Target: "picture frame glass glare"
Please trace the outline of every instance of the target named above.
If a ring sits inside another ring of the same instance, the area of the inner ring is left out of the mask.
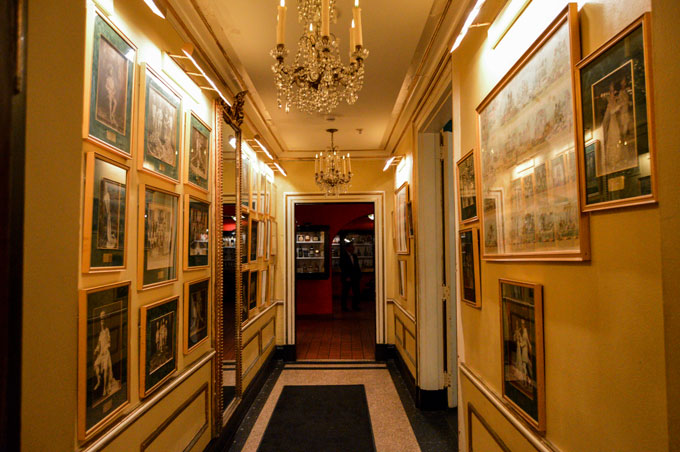
[[[147,187],[145,191],[144,245],[143,266],[143,285],[155,284],[176,279],[177,251],[177,222],[178,198],[170,194]]]

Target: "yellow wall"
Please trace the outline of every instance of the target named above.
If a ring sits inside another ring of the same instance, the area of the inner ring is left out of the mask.
[[[660,208],[653,207],[609,211],[593,214],[590,219],[592,261],[584,263],[514,263],[482,262],[482,310],[461,306],[459,349],[460,359],[497,394],[501,394],[501,371],[498,278],[507,278],[544,284],[544,300],[547,439],[561,451],[612,451],[666,450],[667,439],[665,367],[664,362],[664,332]],[[492,51],[482,31],[472,31],[453,57],[454,113],[459,106],[460,116],[454,118],[454,135],[458,135],[454,161],[471,148],[477,149],[475,108],[513,64],[564,6],[565,2],[539,2],[534,0],[496,49]],[[586,3],[580,13],[583,55],[590,53],[651,7],[649,1],[602,0]],[[487,419],[502,438],[513,444],[516,431],[495,412]],[[479,399],[478,390],[461,376],[462,404]],[[659,160],[669,159],[677,166],[678,157],[665,155],[671,148],[658,146]],[[673,105],[663,105],[667,119]],[[531,450],[518,445],[515,450]],[[655,65],[655,73],[664,69]]]

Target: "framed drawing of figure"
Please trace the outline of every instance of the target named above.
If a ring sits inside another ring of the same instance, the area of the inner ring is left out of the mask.
[[[479,229],[474,227],[459,230],[459,247],[461,300],[466,303],[474,307],[481,308],[481,269],[479,253]]]
[[[502,396],[518,414],[539,432],[545,431],[545,393],[542,285],[499,279],[499,288],[501,311],[501,354],[503,358],[502,371]]]
[[[464,224],[476,221],[478,219],[477,204],[477,193],[474,150],[470,150],[467,154],[462,157],[457,163],[458,187],[459,219],[460,223]]]
[[[183,348],[184,354],[188,354],[201,344],[207,340],[208,336],[210,304],[210,277],[188,282],[184,284],[183,331]]]
[[[581,133],[579,137],[580,152],[586,164],[581,169],[581,198],[584,212],[656,202],[656,166],[653,131],[652,80],[648,72],[650,65],[650,14],[646,13],[577,65]]]
[[[85,195],[82,259],[82,273],[120,270],[126,268],[126,242],[128,193],[127,189],[129,168],[96,152],[89,152],[86,157]]]
[[[209,226],[210,203],[206,202],[187,194],[185,195],[184,210],[184,270],[191,270],[203,268],[208,268],[210,250],[209,245],[210,241]]]
[[[395,237],[396,253],[405,255],[409,254],[409,238],[408,215],[409,189],[408,182],[404,182],[395,192]]]
[[[188,143],[187,162],[185,166],[187,169],[187,182],[191,185],[207,193],[209,180],[210,168],[210,158],[211,128],[193,112],[190,112],[187,130]]]
[[[85,90],[89,97],[86,101],[86,108],[83,134],[86,139],[125,158],[131,158],[132,116],[132,106],[134,97],[136,57],[137,49],[133,43],[101,13],[95,8],[88,25],[88,59],[89,75],[86,79],[90,88]]]
[[[170,378],[177,368],[177,353],[178,309],[179,297],[170,297],[140,308],[140,371],[139,394],[140,398],[146,397]]]
[[[130,299],[130,280],[118,283],[80,291],[78,327],[78,439],[87,440],[100,431],[122,412],[129,402],[129,379]]]
[[[149,66],[143,63],[140,79],[142,97],[139,102],[140,118],[142,118],[142,129],[138,135],[139,147],[142,154],[138,160],[138,169],[160,177],[173,183],[179,182],[182,119],[181,112],[181,97]]]
[[[177,279],[177,268],[178,252],[177,247],[178,209],[179,195],[140,183],[139,194],[138,257],[138,289],[141,290],[169,283]]]

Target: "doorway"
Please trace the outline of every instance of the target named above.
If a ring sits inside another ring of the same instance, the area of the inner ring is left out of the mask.
[[[295,209],[295,286],[296,346],[297,358],[303,360],[333,360],[338,359],[375,360],[376,281],[375,262],[375,215],[373,203],[314,203],[298,205]]]

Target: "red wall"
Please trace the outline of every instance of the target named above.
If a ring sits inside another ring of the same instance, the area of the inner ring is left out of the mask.
[[[332,240],[338,232],[352,222],[352,230],[373,229],[373,222],[368,219],[367,215],[373,213],[373,203],[325,203],[323,204],[309,204],[297,205],[295,209],[295,217],[296,225],[302,225],[329,226],[328,240]],[[327,280],[296,280],[296,311],[298,315],[327,315],[333,313],[332,298],[333,290],[332,269]],[[329,266],[331,260],[329,255]],[[361,218],[365,218],[365,223]]]

